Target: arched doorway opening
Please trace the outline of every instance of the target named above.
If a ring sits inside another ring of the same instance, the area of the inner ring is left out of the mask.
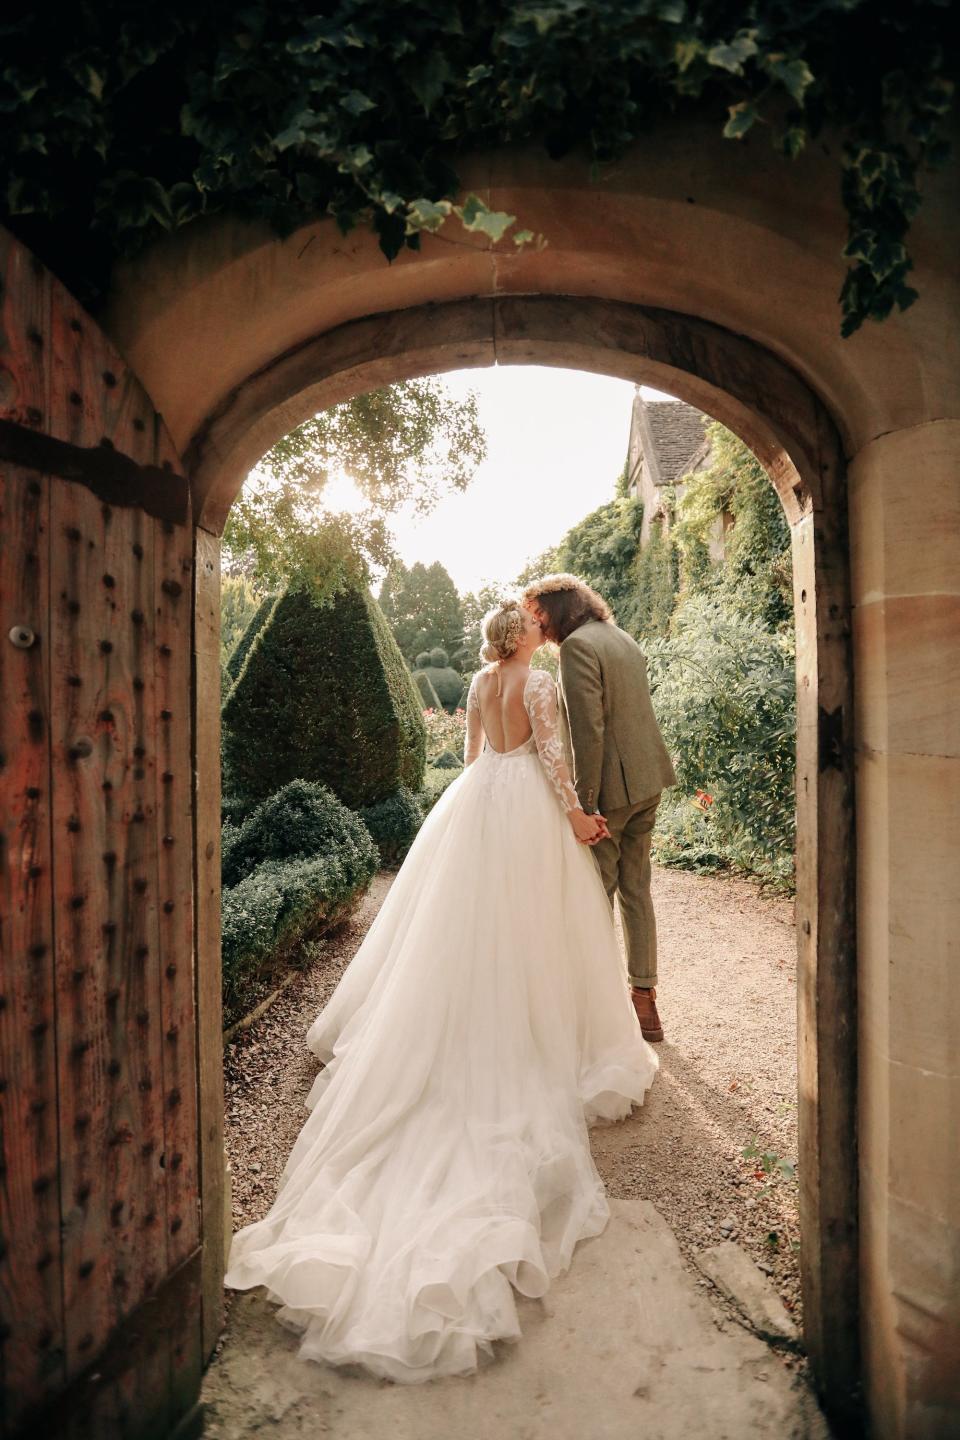
[[[721,421],[755,451],[778,492],[792,531],[797,642],[798,964],[798,1035],[802,1261],[806,1342],[821,1389],[835,1413],[851,1412],[859,1371],[855,1064],[856,1021],[849,591],[843,455],[836,424],[806,384],[771,352],[714,324],[660,309],[573,297],[516,296],[428,305],[366,317],[329,330],[281,354],[241,382],[197,428],[185,453],[197,518],[194,711],[196,731],[197,953],[200,960],[200,1071],[203,1202],[208,1217],[204,1267],[210,1341],[216,1336],[222,1256],[216,1226],[223,1209],[222,1112],[218,968],[202,961],[216,954],[218,915],[219,770],[215,696],[219,693],[218,602],[218,535],[247,471],[278,438],[313,413],[363,391],[404,378],[485,364],[547,364],[602,372],[669,391]]]

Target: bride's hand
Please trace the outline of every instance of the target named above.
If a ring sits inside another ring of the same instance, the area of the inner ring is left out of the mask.
[[[568,816],[576,838],[579,842],[589,845],[593,845],[603,838],[607,832],[605,820],[601,816],[587,814],[581,809],[575,809],[568,812]]]

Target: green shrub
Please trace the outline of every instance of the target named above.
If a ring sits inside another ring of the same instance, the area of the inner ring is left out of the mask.
[[[239,826],[246,819],[256,802],[251,801],[248,797],[224,792],[221,796],[221,820],[224,825]]]
[[[426,769],[423,787],[418,793],[416,797],[424,816],[431,810],[444,792],[459,776],[463,772],[450,769],[441,769],[429,764]]]
[[[316,782],[297,780],[287,785],[254,808],[242,824],[231,827],[231,833],[222,843],[222,879],[226,886],[236,885],[268,860],[310,859],[317,856],[337,854],[362,877],[375,857],[365,828],[356,815],[337,799],[330,789]]]
[[[675,761],[679,783],[671,798],[690,800],[699,789],[711,796],[708,814],[693,837],[694,848],[714,849],[726,862],[784,884],[791,873],[795,830],[795,677],[793,639],[789,633],[771,633],[761,621],[730,609],[717,596],[693,595],[676,611],[670,636],[647,645],[653,701],[663,734]],[[681,848],[682,834],[675,829],[668,843]]]
[[[413,680],[418,684],[425,707],[434,704],[427,701],[427,685],[438,698],[438,702],[448,713],[452,713],[459,707],[463,690],[463,678],[460,672],[450,666],[447,652],[441,647],[436,647],[428,653],[417,655]]]
[[[255,640],[264,626],[277,599],[276,594],[268,594],[260,602],[238,640],[231,650],[226,662],[227,673],[231,686],[239,676],[245,660]]]
[[[306,860],[268,861],[234,887],[224,890],[222,900],[222,964],[224,1020],[225,1026],[242,1017],[293,961],[297,947],[336,927],[351,915],[368,886],[349,882],[345,864],[335,855]]]
[[[421,785],[425,756],[425,737],[420,700],[405,664],[375,601],[367,590],[347,589],[326,604],[318,605],[306,590],[287,590],[275,604],[253,645],[223,709],[223,751],[230,787],[260,799],[296,778],[323,782],[353,809],[377,802],[402,784],[415,791]]]
[[[444,709],[434,688],[427,672],[423,670],[418,670],[413,673],[412,679],[416,686],[424,709],[440,710]]]
[[[225,825],[222,837],[222,946],[225,1023],[240,1017],[269,986],[300,945],[339,924],[355,910],[379,865],[377,850],[363,822],[336,799],[330,790],[320,785],[297,780],[255,808],[240,826]]]
[[[377,846],[382,864],[386,866],[394,866],[402,863],[422,823],[423,813],[415,796],[405,787],[400,787],[395,793],[374,805],[362,809],[358,813]]]
[[[438,769],[463,769],[463,760],[461,756],[448,749],[444,750],[431,761],[431,764]]]

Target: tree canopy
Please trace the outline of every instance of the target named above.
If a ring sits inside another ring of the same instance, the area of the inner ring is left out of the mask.
[[[408,568],[401,560],[395,560],[387,571],[379,597],[380,605],[403,655],[412,666],[419,653],[439,647],[454,655],[463,647],[464,617],[459,594],[452,579],[440,561],[427,566],[419,562]]]
[[[251,575],[266,589],[305,581],[320,599],[348,585],[367,582],[370,566],[387,567],[393,555],[387,516],[405,504],[426,513],[447,490],[464,491],[487,450],[474,393],[456,400],[439,377],[403,382],[365,394],[314,416],[280,441],[251,474],[230,511],[224,537],[226,571]],[[334,513],[326,504],[325,493],[331,478],[342,472],[350,477],[370,504],[357,515]],[[446,634],[434,643],[449,643]]]
[[[950,0],[748,0],[734,7],[719,0],[525,0],[431,3],[420,0],[334,0],[319,13],[297,0],[169,0],[160,8],[128,0],[80,0],[55,12],[41,3],[0,22],[1,194],[7,224],[92,308],[104,298],[114,260],[203,215],[226,212],[264,220],[281,236],[310,220],[331,216],[345,233],[358,224],[372,225],[388,258],[455,215],[464,227],[527,244],[522,217],[493,212],[475,195],[453,204],[461,188],[452,158],[467,151],[533,140],[555,157],[575,150],[602,164],[673,113],[712,118],[732,144],[765,132],[787,163],[824,131],[837,138],[837,183],[848,215],[847,272],[840,298],[845,335],[914,301],[906,236],[921,202],[922,174],[947,160],[956,55],[946,36]]]

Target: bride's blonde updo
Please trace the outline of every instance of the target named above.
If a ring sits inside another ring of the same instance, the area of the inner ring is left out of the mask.
[[[481,626],[484,643],[480,650],[480,657],[483,663],[490,664],[509,659],[516,651],[524,632],[524,614],[518,600],[510,600],[491,610],[484,617]]]

